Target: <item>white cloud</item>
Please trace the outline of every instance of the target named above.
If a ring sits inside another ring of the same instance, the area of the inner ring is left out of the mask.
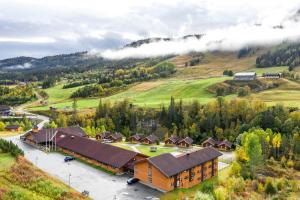
[[[54,43],[56,40],[54,38],[44,37],[31,37],[23,38],[7,37],[1,37],[0,35],[0,42],[5,42],[22,43]]]

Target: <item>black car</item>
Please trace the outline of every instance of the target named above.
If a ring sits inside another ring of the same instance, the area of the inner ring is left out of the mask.
[[[68,156],[64,158],[64,161],[67,162],[74,160],[75,160],[75,158],[71,156]]]
[[[139,181],[139,179],[133,177],[133,178],[128,179],[127,182],[128,185],[131,185]]]

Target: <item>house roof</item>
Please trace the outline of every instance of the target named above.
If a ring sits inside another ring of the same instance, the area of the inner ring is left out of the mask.
[[[235,73],[234,76],[256,76],[256,72],[237,72],[239,73]]]
[[[173,135],[166,140],[170,140],[174,143],[178,142],[178,141],[182,139],[176,135]]]
[[[12,109],[8,106],[6,105],[5,105],[0,105],[0,111],[4,111]]]
[[[152,134],[144,138],[145,139],[149,140],[150,142],[154,142],[158,141],[158,137]]]
[[[109,136],[116,140],[124,137],[123,136],[121,133],[117,132],[114,133]]]
[[[66,128],[46,129],[39,130],[37,133],[30,132],[27,134],[31,134],[33,138],[34,141],[38,143],[42,143],[52,139],[55,134],[56,133],[57,133],[56,137],[60,138],[61,135],[74,135],[82,137],[85,137],[86,135],[84,131],[79,127],[68,127]]]
[[[136,134],[134,135],[133,135],[129,138],[136,138],[134,139],[139,140],[143,139],[144,135],[140,134]]]
[[[224,145],[224,144],[229,147],[231,148],[232,147],[232,143],[230,142],[226,139],[224,140],[217,145],[219,146]]]
[[[220,142],[216,140],[211,137],[208,138],[208,139],[203,142],[202,143],[202,144],[207,143],[209,143],[213,145],[218,145]]]
[[[177,142],[179,143],[184,142],[188,144],[192,144],[193,143],[193,139],[189,137],[187,137],[183,139]]]
[[[69,135],[57,141],[57,146],[71,151],[79,154],[86,157],[97,161],[117,168],[120,168],[124,166],[135,157],[138,153],[120,148],[115,146],[102,143],[86,138],[82,137],[74,136]]]
[[[4,128],[7,129],[17,129],[21,126],[19,125],[8,125]]]
[[[216,158],[222,155],[219,151],[211,147],[206,147],[206,148],[190,153],[188,153],[184,155],[179,157],[175,157],[171,154],[170,153],[162,154],[158,156],[147,158],[148,161],[164,174],[168,177],[174,176],[175,175],[181,172],[202,164],[208,161]]]

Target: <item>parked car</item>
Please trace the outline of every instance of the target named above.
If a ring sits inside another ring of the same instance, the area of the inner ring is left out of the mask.
[[[131,185],[139,181],[139,179],[133,177],[133,178],[128,179],[127,182],[128,185]]]
[[[69,162],[75,160],[75,158],[71,156],[68,156],[64,158],[65,163],[66,162]]]

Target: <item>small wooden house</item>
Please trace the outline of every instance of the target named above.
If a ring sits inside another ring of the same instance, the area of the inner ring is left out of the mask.
[[[232,147],[232,143],[225,139],[225,140],[221,142],[218,144],[218,148],[225,150],[230,150]]]
[[[202,146],[205,147],[213,147],[217,148],[219,143],[220,142],[216,140],[211,137],[210,137],[202,143]]]
[[[143,139],[143,135],[139,134],[134,134],[136,135],[132,135],[129,139],[129,142],[134,143],[138,143]]]
[[[19,125],[9,125],[4,128],[8,131],[14,132],[18,132],[22,130],[22,127]]]
[[[121,133],[117,132],[116,132],[112,134],[107,138],[110,140],[114,142],[121,142],[123,138],[123,135]]]
[[[178,137],[179,136],[173,135],[172,136],[165,140],[165,145],[168,146],[173,146],[177,145],[178,141],[179,141],[182,139]]]
[[[187,137],[183,139],[179,141],[178,141],[177,145],[180,147],[186,147],[184,148],[188,147],[191,147],[193,143],[193,139],[189,137]]]
[[[159,140],[157,136],[154,135],[150,135],[146,137],[141,140],[141,143],[144,144],[155,144],[155,143],[159,142]]]
[[[111,135],[113,134],[109,131],[106,131],[100,134],[96,134],[96,140],[102,140],[106,139],[109,140]]]

